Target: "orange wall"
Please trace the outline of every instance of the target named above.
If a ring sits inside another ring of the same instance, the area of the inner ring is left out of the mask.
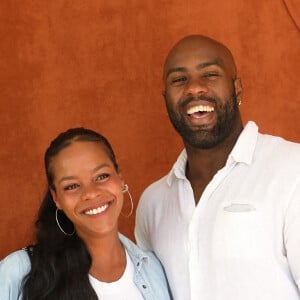
[[[223,41],[233,51],[244,85],[244,100],[241,108],[244,122],[253,118],[263,131],[300,142],[299,108],[300,94],[300,34],[299,27],[300,21],[299,0],[206,1],[200,0],[173,1],[161,0],[132,0],[30,1],[2,0],[0,6],[0,157],[1,164],[0,175],[0,258],[9,252],[25,245],[31,240],[36,212],[46,187],[43,165],[43,153],[50,140],[60,132],[70,127],[85,126],[99,131],[108,137],[115,149],[123,175],[130,187],[136,204],[142,191],[147,185],[167,172],[173,163],[182,146],[181,141],[169,123],[161,94],[161,70],[165,55],[173,43],[186,34],[202,33]],[[121,219],[119,230],[133,238],[134,217]]]

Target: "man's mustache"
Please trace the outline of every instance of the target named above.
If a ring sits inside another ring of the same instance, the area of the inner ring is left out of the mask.
[[[204,95],[201,95],[197,96],[188,96],[180,100],[179,103],[180,106],[183,107],[190,103],[190,102],[202,100],[205,101],[215,104],[217,102],[215,98]]]

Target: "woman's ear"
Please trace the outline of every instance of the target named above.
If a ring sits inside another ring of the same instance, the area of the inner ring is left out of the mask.
[[[52,198],[56,205],[58,209],[61,209],[61,207],[58,201],[57,200],[57,195],[55,190],[51,188],[49,188]]]
[[[122,184],[123,187],[125,183],[125,182],[121,173],[120,171],[118,174]]]

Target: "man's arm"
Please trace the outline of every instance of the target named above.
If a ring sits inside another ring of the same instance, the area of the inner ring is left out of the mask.
[[[149,214],[146,204],[147,202],[143,194],[139,202],[136,212],[136,216],[135,231],[134,231],[137,244],[141,249],[153,251],[153,250],[151,246],[149,233],[147,224],[147,220],[149,216],[148,214]]]
[[[284,233],[284,240],[288,262],[290,267],[291,272],[297,285],[300,291],[300,178],[299,181],[295,186],[291,193],[291,200],[287,209],[285,220]]]

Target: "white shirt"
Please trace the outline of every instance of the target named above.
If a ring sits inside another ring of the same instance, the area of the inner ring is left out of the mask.
[[[175,300],[257,300],[299,300],[300,272],[300,144],[288,142],[278,137],[259,134],[256,124],[250,121],[241,134],[229,157],[225,166],[217,172],[203,193],[196,207],[191,186],[185,175],[187,156],[184,149],[169,174],[147,188],[142,195],[137,211],[135,235],[139,246],[145,249],[153,250],[161,261],[166,271],[170,286]]]
[[[114,282],[109,283],[100,281],[93,277],[94,276],[89,275],[90,282],[100,300],[142,300],[144,299],[134,282],[134,277],[135,273],[133,263],[130,258],[126,250],[126,267],[124,272],[120,279]]]

